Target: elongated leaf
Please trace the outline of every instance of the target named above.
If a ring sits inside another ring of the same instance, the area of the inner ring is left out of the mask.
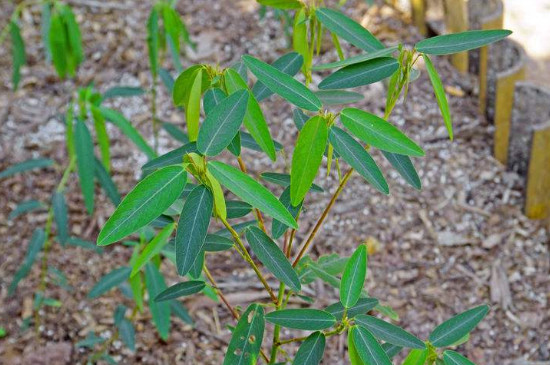
[[[179,298],[183,296],[188,296],[200,292],[205,286],[205,282],[198,280],[191,281],[178,283],[170,287],[158,294],[155,298],[156,302],[169,300]]]
[[[88,294],[88,298],[92,299],[96,298],[100,296],[123,283],[130,277],[131,268],[127,267],[120,267],[113,270],[107,274],[102,277],[92,288]]]
[[[254,253],[270,272],[278,279],[284,283],[295,292],[299,292],[301,289],[300,281],[294,269],[284,254],[279,247],[270,237],[257,227],[250,227],[246,232],[246,237],[248,242]]]
[[[179,275],[183,275],[187,274],[199,256],[203,251],[206,235],[213,209],[213,196],[210,190],[203,185],[198,185],[190,194],[187,198],[184,205],[179,219],[176,237],[176,264]]]
[[[67,244],[71,246],[77,247],[81,247],[81,248],[94,251],[100,254],[103,253],[103,248],[99,247],[93,242],[81,239],[77,237],[69,237],[68,241],[67,239]]]
[[[403,365],[424,365],[426,361],[428,353],[428,350],[426,350],[414,349],[409,352],[408,356],[404,359]]]
[[[165,245],[167,244],[170,237],[175,228],[175,224],[173,223],[166,226],[149,242],[145,248],[139,255],[136,259],[132,266],[131,276],[136,275],[146,263],[150,261],[153,257],[160,253]]]
[[[295,52],[290,52],[280,57],[273,62],[272,66],[277,69],[288,75],[293,76],[299,71],[303,64],[303,56]],[[267,98],[273,94],[273,92],[261,82],[257,82],[252,89],[252,91],[257,101],[259,102]]]
[[[233,332],[224,360],[223,365],[253,365],[257,363],[262,344],[265,326],[264,315],[264,310],[259,304],[251,304],[241,316]]]
[[[89,130],[84,122],[80,121],[76,123],[75,132],[75,146],[77,161],[79,180],[85,203],[86,208],[89,214],[93,213],[94,205],[94,175],[95,171],[94,164],[94,147],[92,138]]]
[[[355,319],[356,324],[367,329],[377,338],[386,342],[399,346],[416,349],[424,349],[426,346],[422,341],[413,335],[397,326],[379,319],[375,317],[366,315],[358,315]]]
[[[446,350],[443,354],[443,357],[445,365],[475,365],[474,363],[462,355],[454,351],[450,350]]]
[[[167,166],[153,173],[140,182],[136,186],[124,199],[103,227],[98,237],[97,242],[99,246],[107,245],[115,242],[134,232],[140,228],[150,223],[159,216],[179,197],[183,190],[187,180],[187,175],[182,166]]]
[[[33,264],[38,254],[42,249],[46,240],[45,232],[41,229],[37,228],[33,232],[32,236],[30,240],[24,260],[19,268],[15,274],[10,285],[8,289],[8,295],[11,296],[15,291],[20,281],[24,278],[29,274]]]
[[[373,309],[379,303],[378,299],[372,298],[360,298],[357,303],[353,306],[347,309],[347,318],[353,318],[360,314],[364,314]],[[324,310],[332,314],[338,320],[342,320],[345,309],[341,302],[337,302],[325,308]]]
[[[330,75],[319,84],[319,89],[337,89],[350,88],[374,83],[391,76],[399,67],[397,60],[390,57],[381,57],[350,65],[343,68]]]
[[[260,152],[264,151],[262,149],[250,134],[243,131],[241,131],[240,134],[241,142],[241,146],[248,149]],[[276,152],[280,151],[284,148],[280,142],[273,140],[274,147]]]
[[[285,188],[290,186],[290,175],[281,173],[269,172],[264,172],[259,176],[263,179],[271,183],[281,186]],[[320,192],[324,192],[324,189],[318,185],[312,184],[310,191]]]
[[[162,123],[162,128],[171,136],[178,141],[184,144],[188,144],[189,143],[189,139],[187,135],[177,126],[171,123],[165,122]]]
[[[193,92],[192,88],[197,76],[198,71],[203,68],[203,65],[194,65],[188,68],[181,73],[177,78],[174,83],[172,95],[175,106],[183,106],[186,108],[188,108],[191,93]],[[207,73],[203,71],[201,80],[200,85],[201,95],[209,86],[209,81]]]
[[[299,0],[257,0],[259,4],[264,5],[262,6],[267,6],[278,9],[298,9],[304,6]]]
[[[444,120],[445,125],[449,134],[450,139],[453,140],[453,133],[452,122],[449,108],[444,88],[440,78],[433,64],[430,59],[427,55],[423,55],[423,57],[429,77],[430,78],[439,107]]]
[[[148,145],[141,135],[123,115],[111,109],[103,107],[100,107],[101,113],[104,117],[122,131],[141,151],[145,153],[148,158],[151,159],[156,157],[154,150]]]
[[[347,108],[341,111],[341,118],[342,122],[353,134],[364,142],[378,149],[390,152],[413,156],[424,156],[424,151],[404,134],[391,124],[383,119],[371,114],[355,108]]]
[[[400,352],[403,348],[403,347],[395,345],[389,343],[385,343],[381,345],[387,355],[391,359]]]
[[[374,365],[391,365],[391,361],[374,336],[365,328],[358,326],[353,326],[351,329],[351,334],[355,347],[360,358],[365,364]]]
[[[316,331],[328,328],[332,326],[336,323],[336,319],[330,313],[316,309],[283,309],[268,313],[265,317],[267,321],[287,328]]]
[[[149,172],[168,166],[175,165],[183,163],[183,158],[186,154],[190,153],[194,153],[198,152],[196,146],[196,142],[191,142],[183,146],[175,149],[167,153],[156,158],[151,160],[142,166],[143,172]]]
[[[333,105],[337,105],[354,103],[359,101],[363,99],[363,95],[359,93],[352,92],[341,90],[323,90],[315,92],[315,93],[319,98],[323,104],[328,106]]]
[[[343,273],[340,285],[340,300],[343,306],[347,308],[353,307],[358,301],[363,289],[367,271],[367,251],[365,245],[360,245],[355,251],[348,261]]]
[[[353,334],[351,330],[348,330],[347,343],[348,341],[348,355],[351,365],[365,365],[365,364],[361,359],[355,345],[353,338]]]
[[[397,154],[385,151],[381,151],[383,155],[405,180],[411,186],[418,190],[422,188],[420,179],[412,162],[409,156]]]
[[[245,115],[247,106],[249,93],[245,89],[234,93],[225,99],[216,106],[212,110],[203,123],[200,130],[197,141],[197,148],[203,155],[214,156],[218,154],[229,145],[237,133]]]
[[[248,80],[248,71],[244,62],[240,61],[237,62],[230,67],[235,70],[246,83]]]
[[[47,3],[42,4],[41,21],[41,36],[45,54],[47,62],[50,63],[52,58],[51,54],[49,34],[51,25],[51,4]]]
[[[473,330],[481,320],[485,317],[489,310],[488,305],[482,305],[461,313],[444,322],[435,328],[431,333],[429,337],[430,342],[436,347],[441,347],[448,346],[459,340]]]
[[[389,56],[393,53],[398,50],[398,46],[394,46],[382,49],[376,51],[347,58],[346,59],[330,63],[313,66],[312,69],[318,71],[327,69],[338,68],[347,66],[359,63],[376,58]]]
[[[207,90],[204,95],[203,100],[203,106],[205,114],[208,116],[213,109],[227,97],[224,91],[218,88],[213,88]]]
[[[67,73],[67,63],[66,56],[69,51],[69,47],[64,24],[60,15],[54,14],[51,19],[49,34],[50,48],[52,55],[52,61],[57,73],[61,79],[64,79]]]
[[[145,91],[142,87],[122,86],[115,86],[105,91],[102,95],[104,100],[111,98],[120,97],[128,97],[139,96],[144,95]]]
[[[45,209],[46,205],[43,203],[39,201],[35,200],[28,200],[20,203],[10,212],[8,216],[8,220],[12,220],[16,218],[25,213],[40,209]]]
[[[210,252],[216,252],[223,251],[231,249],[235,245],[231,239],[219,235],[213,234],[207,234],[205,239],[205,243],[204,250]]]
[[[293,112],[293,120],[298,130],[301,130],[306,122],[311,118],[300,109],[296,108]]]
[[[384,48],[384,45],[367,30],[358,23],[338,11],[326,8],[318,8],[316,12],[317,17],[322,24],[333,33],[355,46],[368,52],[376,51]]]
[[[290,199],[290,188],[287,187],[280,196],[279,201],[285,206],[292,216],[296,219],[298,214],[302,207],[301,203],[296,206],[292,206]],[[285,232],[289,227],[283,223],[282,223],[275,219],[273,219],[272,226],[272,238],[276,239],[280,238]]]
[[[418,52],[436,55],[443,55],[461,52],[481,47],[505,38],[511,34],[512,32],[508,30],[497,29],[495,30],[472,30],[464,32],[451,34],[442,35],[422,40],[415,45]]]
[[[131,351],[135,352],[135,330],[131,322],[124,318],[117,325],[119,334],[122,341]]]
[[[20,173],[28,171],[34,169],[49,167],[53,165],[54,161],[50,159],[42,158],[36,159],[31,159],[15,164],[0,172],[0,179],[6,178],[14,175]]]
[[[320,332],[314,332],[304,341],[298,350],[296,354],[294,359],[293,364],[298,365],[319,365],[323,357],[325,346],[325,336]]]
[[[250,204],[240,201],[236,200],[226,201],[227,219],[238,218],[245,216],[251,212],[252,208]]]
[[[330,133],[329,139],[334,148],[339,155],[363,177],[374,187],[379,191],[385,194],[389,194],[389,187],[382,173],[370,155],[360,143],[359,143],[343,130],[337,127],[332,127]]]
[[[159,15],[157,7],[153,7],[149,16],[147,23],[147,41],[149,60],[151,71],[154,79],[158,73],[159,34],[159,30],[158,21]]]
[[[300,204],[309,190],[318,171],[326,146],[328,138],[328,129],[326,120],[319,115],[308,120],[300,132],[293,155],[292,163],[290,190],[291,202],[295,207]]]
[[[80,30],[72,9],[67,4],[62,7],[62,15],[64,24],[66,28],[66,34],[70,51],[67,58],[68,71],[72,78],[76,75],[76,71],[78,67],[84,59],[84,55],[82,47],[82,43]]]
[[[270,191],[248,175],[233,167],[217,161],[212,161],[207,164],[209,170],[219,182],[244,201],[293,228],[298,228],[297,224],[293,217],[279,201]]]
[[[52,205],[57,231],[57,236],[61,244],[64,246],[69,236],[67,205],[66,206],[65,198],[63,193],[58,191],[53,194],[52,201]]]
[[[193,325],[193,321],[191,317],[184,306],[180,302],[172,300],[174,301],[169,301],[172,314],[186,323]]]
[[[251,72],[267,87],[272,91],[295,105],[302,108],[313,111],[317,111],[323,106],[315,94],[302,84],[290,76],[278,70],[274,67],[250,56],[244,55],[243,60]]]
[[[19,84],[21,76],[20,73],[20,69],[26,62],[25,45],[21,35],[19,26],[15,21],[11,20],[10,23],[10,30],[12,49],[12,64],[13,70],[12,77],[13,89],[16,90]]]
[[[105,119],[101,113],[98,107],[92,105],[90,108],[93,117],[95,133],[98,145],[100,149],[101,160],[105,168],[109,171],[110,169],[110,143],[108,133],[107,134]]]
[[[161,338],[164,340],[168,339],[170,328],[170,319],[171,307],[170,302],[157,302],[153,299],[159,294],[166,289],[166,284],[164,278],[155,265],[151,261],[146,265],[145,276],[149,299],[148,303],[154,324]]]
[[[102,162],[95,158],[94,171],[96,177],[100,184],[100,185],[113,204],[117,207],[121,200],[120,194],[114,182],[102,163]]]

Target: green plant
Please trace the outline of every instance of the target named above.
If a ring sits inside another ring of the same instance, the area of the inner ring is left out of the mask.
[[[260,357],[268,363],[318,364],[322,359],[326,338],[347,333],[349,357],[352,364],[390,364],[392,357],[404,348],[411,349],[404,364],[468,364],[472,362],[453,351],[440,349],[467,341],[470,332],[488,312],[488,306],[477,307],[456,316],[436,327],[425,342],[395,325],[366,313],[373,310],[396,320],[393,311],[367,295],[364,286],[367,269],[367,249],[361,244],[349,259],[333,254],[314,260],[306,255],[329,212],[355,170],[378,192],[389,194],[388,184],[369,151],[377,148],[411,186],[420,188],[420,181],[410,157],[424,156],[422,148],[391,124],[389,118],[398,100],[407,95],[408,85],[419,73],[413,66],[423,57],[446,126],[452,140],[452,127],[449,110],[441,82],[428,56],[459,52],[482,46],[506,37],[511,32],[503,30],[475,31],[436,37],[419,42],[411,49],[401,46],[387,48],[363,27],[338,11],[295,0],[264,1],[259,3],[285,10],[294,10],[293,44],[296,52],[285,55],[271,66],[249,55],[242,56],[242,63],[259,81],[249,88],[245,68],[223,68],[204,64],[192,66],[182,72],[172,88],[175,105],[185,106],[188,143],[150,161],[142,167],[145,176],[123,200],[101,230],[97,240],[98,246],[107,246],[139,231],[140,242],[131,243],[135,248],[128,267],[118,269],[99,283],[108,283],[97,293],[129,281],[138,311],[142,305],[144,290],[148,291],[153,320],[162,337],[168,336],[170,310],[178,298],[200,292],[218,296],[237,321],[223,364],[255,364]],[[243,158],[243,146],[262,150],[274,161],[277,157],[277,149],[265,121],[259,101],[275,93],[295,106],[294,118],[299,134],[294,149],[290,174],[268,173],[261,176],[267,181],[285,187],[279,198],[248,174]],[[205,264],[205,255],[233,248],[253,270],[271,300],[251,304],[243,313],[230,305]],[[318,189],[314,183],[324,155],[330,168],[334,159],[340,183],[310,234],[298,250],[293,247],[301,209],[308,194]],[[324,106],[356,101],[361,94],[340,90],[374,83],[389,78],[386,108],[383,118],[355,108],[344,108],[334,113]],[[340,290],[340,301],[324,309],[288,308],[289,298],[297,295],[312,304],[315,300],[302,294],[302,288],[317,278]],[[340,60],[331,64],[313,66],[314,54],[320,51],[320,42],[327,29],[330,33]],[[162,256],[172,262],[178,274],[188,278],[167,289],[159,269],[163,263]],[[319,84],[319,92],[309,89],[313,71],[339,68]],[[310,331],[310,336],[280,339],[280,327]],[[340,46],[341,39],[367,52],[347,59]],[[238,168],[215,159],[226,149],[235,156]],[[266,351],[262,349],[266,322],[273,324],[273,337]],[[294,358],[290,357],[283,347],[293,342],[303,342]],[[269,271],[279,282],[278,291],[270,286],[264,272]],[[213,218],[226,228],[213,234],[208,232]],[[292,77],[300,69],[305,74],[305,85]],[[255,219],[237,224],[231,222],[251,213]],[[341,174],[340,162],[345,162],[351,167],[345,174]],[[227,200],[224,187],[240,200]],[[270,235],[264,215],[273,217]],[[201,123],[201,100],[205,114]],[[276,241],[284,236],[281,247]]]

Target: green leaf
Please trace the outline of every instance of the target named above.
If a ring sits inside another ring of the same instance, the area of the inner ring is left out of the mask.
[[[245,89],[232,94],[213,108],[204,121],[199,132],[197,142],[197,149],[203,154],[209,156],[215,156],[222,152],[231,142],[239,130],[246,112],[249,93]]]
[[[242,147],[256,151],[260,152],[264,151],[262,149],[250,134],[243,131],[240,132],[241,139],[241,143]],[[274,140],[272,140],[276,152],[281,151],[283,148],[282,144]],[[246,122],[246,117],[245,120]]]
[[[67,244],[71,246],[77,247],[81,247],[81,248],[94,251],[100,254],[103,252],[103,248],[99,247],[93,242],[81,239],[77,237],[69,237],[68,241],[67,239]]]
[[[348,330],[348,355],[351,365],[365,365],[365,364],[361,359],[354,343],[353,338],[353,334],[351,330]]]
[[[343,306],[347,308],[353,307],[358,301],[362,292],[367,272],[367,250],[365,245],[360,245],[355,251],[348,261],[343,273],[340,285],[340,300]]]
[[[154,79],[158,73],[159,33],[158,19],[159,15],[157,7],[153,7],[149,16],[147,23],[147,44],[148,50],[149,60],[151,71]]]
[[[364,111],[353,108],[347,108],[342,110],[341,115],[342,122],[353,134],[364,142],[378,149],[390,152],[413,156],[425,156],[424,151],[415,143],[391,124],[383,119]]]
[[[208,163],[208,169],[221,184],[225,186],[233,193],[240,198],[254,207],[293,228],[299,228],[293,217],[271,192],[251,177],[237,169],[233,167],[217,161],[212,161]]]
[[[292,159],[291,178],[290,189],[291,203],[295,206],[301,203],[310,188],[317,173],[322,160],[323,154],[326,148],[328,137],[328,129],[326,120],[320,116],[315,116],[306,122],[298,137]]]
[[[346,59],[330,63],[313,66],[311,70],[318,71],[329,69],[343,67],[359,63],[369,60],[381,57],[391,56],[391,54],[398,50],[398,46],[393,46],[387,48],[381,49],[376,51],[347,58]]]
[[[202,68],[199,68],[194,75],[195,75],[189,94],[188,102],[185,107],[186,120],[187,126],[187,131],[190,141],[196,141],[198,136],[199,129],[200,109],[200,104],[202,92],[202,80],[204,72],[203,72]]]
[[[428,340],[436,347],[441,347],[448,346],[459,340],[473,330],[481,320],[485,317],[489,310],[488,305],[482,305],[461,313],[444,322],[435,328],[431,333]]]
[[[152,159],[156,157],[156,153],[154,151],[147,143],[140,134],[125,117],[121,114],[113,110],[108,108],[100,107],[101,114],[109,121],[122,131],[142,152],[144,152],[149,159]]]
[[[43,158],[36,159],[31,159],[15,164],[0,172],[0,179],[6,178],[14,175],[20,173],[39,168],[43,168],[51,166],[54,164],[54,160]]]
[[[437,55],[444,55],[456,53],[481,47],[500,40],[509,36],[512,32],[508,30],[496,29],[498,30],[474,30],[458,33],[442,35],[422,40],[415,45],[416,50],[421,53]]]
[[[67,205],[66,204],[64,194],[61,192],[57,191],[53,194],[52,201],[52,205],[57,231],[57,236],[61,244],[64,246],[69,236]]]
[[[462,355],[457,352],[451,350],[447,350],[443,353],[443,357],[445,365],[475,365],[474,363]]]
[[[358,315],[355,319],[356,324],[369,330],[375,337],[388,343],[403,347],[417,349],[425,349],[425,344],[419,339],[413,335],[399,327],[372,316],[364,315]]]
[[[176,165],[183,163],[183,157],[190,153],[194,153],[198,152],[196,148],[196,142],[191,142],[183,146],[175,149],[167,153],[156,158],[151,160],[142,166],[143,173],[147,173],[167,166]]]
[[[171,123],[165,122],[162,123],[162,128],[172,137],[183,144],[187,144],[189,143],[189,139],[187,135],[180,128],[175,125]]]
[[[390,57],[381,57],[350,65],[338,70],[322,81],[319,85],[319,89],[335,89],[350,88],[374,83],[391,76],[399,67],[397,60]]]
[[[50,63],[52,58],[51,55],[49,34],[51,25],[51,3],[42,3],[41,22],[41,36],[46,57],[47,62]]]
[[[285,206],[292,216],[296,219],[298,214],[302,207],[302,203],[298,204],[298,206],[292,206],[290,199],[290,188],[287,187],[280,196],[279,201]],[[272,225],[272,238],[276,239],[280,238],[285,232],[288,228],[288,226],[273,218]]]
[[[179,197],[182,192],[187,180],[187,174],[182,166],[168,166],[157,171],[148,176],[135,186],[135,188],[126,196],[118,207],[102,228],[96,243],[100,246],[108,245],[117,241],[136,231],[140,228],[150,223],[161,214]]]
[[[10,30],[12,49],[12,58],[13,72],[12,77],[13,89],[16,90],[19,84],[21,75],[20,74],[20,69],[26,62],[25,44],[22,38],[18,24],[14,20],[10,20]]]
[[[173,314],[175,316],[179,318],[186,323],[193,325],[193,321],[191,317],[184,306],[179,302],[174,300],[170,302],[170,307]]]
[[[76,74],[76,70],[83,60],[84,56],[82,45],[81,35],[79,27],[74,15],[70,7],[65,4],[62,8],[62,15],[64,24],[66,28],[66,34],[68,41],[69,51],[67,55],[67,64],[69,73],[73,78]]]
[[[207,234],[205,240],[204,250],[208,252],[216,252],[223,251],[231,249],[235,245],[231,239],[219,235],[213,234]]]
[[[102,277],[92,288],[88,294],[88,298],[92,299],[96,298],[100,296],[123,283],[130,277],[131,268],[127,267],[120,267],[113,270],[107,274]]]
[[[102,188],[113,204],[116,206],[120,203],[121,199],[120,194],[115,184],[106,170],[101,161],[96,158],[94,160],[95,164],[94,165],[95,168],[94,173]]]
[[[149,299],[148,303],[153,322],[160,336],[163,340],[167,340],[169,336],[170,326],[170,319],[171,307],[170,302],[157,302],[153,299],[159,294],[166,289],[166,286],[164,278],[155,265],[151,261],[146,265],[145,276]]]
[[[430,59],[427,55],[423,55],[423,57],[429,77],[433,87],[436,98],[448,132],[451,140],[453,140],[453,133],[452,122],[449,108],[443,85],[439,76],[433,64]]]
[[[254,365],[257,363],[263,339],[265,326],[264,315],[264,310],[259,304],[251,304],[241,316],[233,332],[224,360],[223,365]]]
[[[289,174],[278,173],[272,172],[264,172],[259,176],[263,179],[271,183],[281,186],[285,188],[289,187],[290,185],[291,178]],[[324,192],[324,189],[318,185],[312,184],[310,190],[317,192]]]
[[[94,203],[94,175],[95,171],[94,164],[94,147],[92,138],[89,130],[84,122],[78,121],[75,128],[75,147],[77,159],[78,172],[81,189],[83,194],[86,208],[89,214],[93,213]]]
[[[294,359],[293,364],[298,365],[318,365],[322,360],[324,352],[326,342],[325,337],[322,333],[317,331],[308,336],[306,340],[302,344],[299,348],[296,354]]]
[[[381,345],[387,355],[391,359],[400,352],[403,348],[403,347],[395,345],[389,343],[385,343]]]
[[[247,203],[240,201],[235,200],[231,200],[226,202],[227,219],[230,219],[243,217],[250,213],[252,209],[251,205]]]
[[[265,317],[268,322],[288,328],[303,330],[309,330],[313,331],[326,329],[332,326],[337,322],[333,315],[322,310],[314,309],[301,309],[288,309],[278,310],[267,314]]]
[[[8,220],[13,220],[23,214],[34,211],[35,210],[42,209],[46,209],[46,205],[43,203],[39,201],[35,200],[28,200],[20,203],[10,212],[8,216]]]
[[[13,295],[20,281],[24,278],[29,274],[33,264],[38,254],[42,249],[46,240],[45,232],[41,229],[36,229],[34,230],[28,246],[26,254],[23,262],[15,274],[10,285],[8,289],[8,296]]]
[[[178,226],[175,243],[176,245],[176,264],[179,275],[183,276],[187,274],[199,256],[203,251],[205,240],[213,209],[213,196],[210,190],[204,185],[198,185],[190,194],[187,198],[184,205],[178,222]]]
[[[355,46],[368,52],[376,51],[384,48],[384,45],[367,30],[358,23],[338,11],[326,8],[318,8],[316,12],[317,17],[322,24],[333,33]]]
[[[192,92],[192,88],[199,70],[203,69],[203,65],[199,64],[190,67],[185,70],[179,75],[175,81],[172,92],[173,101],[176,106],[183,106],[187,108],[189,104],[190,95]],[[202,78],[200,83],[201,89],[201,95],[209,86],[209,82],[208,75],[206,72],[202,72]]]
[[[298,130],[301,130],[306,122],[311,118],[300,109],[296,108],[293,112],[293,120]]]
[[[409,156],[397,154],[385,151],[382,151],[382,154],[405,180],[411,186],[418,190],[422,188],[420,179],[412,162]]]
[[[102,94],[104,100],[111,98],[120,97],[130,97],[139,96],[144,95],[145,91],[142,87],[122,86],[116,86],[110,88]]]
[[[314,93],[319,97],[319,98],[323,104],[328,106],[333,105],[337,105],[354,103],[359,101],[363,99],[363,95],[359,93],[346,91],[342,90],[321,90]]]
[[[195,281],[181,282],[176,284],[168,288],[157,295],[154,300],[157,302],[170,300],[194,294],[200,292],[206,285],[204,281],[198,280],[193,280]]]
[[[248,81],[248,77],[246,65],[242,61],[238,61],[230,67],[238,73],[242,79],[246,82]]]
[[[117,325],[120,338],[125,345],[133,352],[135,351],[135,330],[131,322],[124,318]]]
[[[294,269],[284,254],[276,243],[258,227],[251,227],[246,230],[246,238],[253,252],[266,268],[278,279],[284,283],[295,292],[299,292],[301,289],[300,281]]]
[[[280,57],[274,61],[271,65],[275,68],[284,73],[288,75],[293,76],[299,71],[303,64],[303,56],[295,52],[290,52]],[[257,82],[252,89],[252,93],[253,93],[257,101],[259,102],[267,98],[273,94],[273,92],[261,82]]]
[[[98,144],[100,148],[101,159],[103,164],[108,171],[110,170],[110,146],[109,137],[106,128],[105,119],[101,113],[98,107],[92,104],[90,108],[94,124],[95,133]]]
[[[204,95],[203,100],[203,106],[205,114],[208,116],[213,109],[222,101],[227,98],[227,96],[224,91],[218,88],[213,88],[207,90]]]
[[[167,244],[170,237],[175,228],[175,224],[173,223],[164,227],[147,245],[144,249],[139,255],[136,259],[132,266],[131,277],[137,274],[145,264],[162,251],[163,247]]]
[[[168,92],[172,95],[174,88],[175,81],[173,77],[170,72],[170,71],[164,68],[160,68],[159,71],[159,76],[162,82],[166,88]]]
[[[381,346],[373,335],[365,328],[357,326],[353,326],[351,329],[351,334],[355,347],[360,358],[365,364],[372,365],[391,365],[391,361]]]
[[[360,298],[357,303],[353,306],[347,309],[347,318],[353,318],[357,316],[357,315],[366,313],[373,309],[378,303],[378,299],[372,298]],[[345,309],[341,302],[337,302],[323,309],[332,314],[338,320],[342,320]]]
[[[279,95],[288,101],[301,108],[313,111],[317,111],[321,109],[322,105],[320,101],[314,93],[305,86],[290,76],[272,66],[250,56],[244,55],[243,60],[251,72],[267,87],[273,92]]]
[[[403,365],[424,365],[426,361],[428,353],[427,349],[422,350],[418,349],[414,349],[409,352],[408,356],[404,359]]]
[[[52,61],[57,73],[61,79],[64,79],[67,73],[67,62],[66,55],[69,50],[68,40],[66,36],[65,26],[60,15],[55,14],[51,17],[51,21],[49,33],[50,48],[52,55]]]
[[[257,0],[260,5],[267,6],[278,9],[299,9],[304,6],[304,4],[298,0]]]
[[[364,147],[343,130],[337,127],[332,127],[330,133],[329,140],[338,154],[352,167],[375,188],[379,191],[385,194],[389,194],[389,187],[381,171],[376,164],[376,163]]]

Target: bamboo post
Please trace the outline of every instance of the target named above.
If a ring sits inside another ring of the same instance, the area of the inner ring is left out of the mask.
[[[467,31],[469,28],[467,9],[467,0],[445,0],[445,24],[447,33],[454,33]],[[451,62],[458,71],[462,73],[468,73],[468,55],[467,51],[451,55]]]
[[[416,27],[421,35],[426,36],[428,31],[426,21],[426,0],[411,0],[411,7],[412,19],[413,23]]]
[[[525,213],[530,219],[542,219],[550,216],[550,121],[542,125],[533,128],[533,132],[530,158],[526,186]]]

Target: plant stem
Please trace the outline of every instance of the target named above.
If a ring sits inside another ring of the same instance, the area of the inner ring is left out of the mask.
[[[157,82],[156,75],[154,75],[153,78],[153,82],[151,92],[151,104],[152,122],[154,141],[154,150],[156,154],[158,151],[158,136],[159,130],[158,132],[157,109],[156,105],[157,97],[157,92],[156,88],[157,86]]]
[[[269,364],[275,364],[279,347],[280,347],[279,342],[280,329],[280,325],[275,325],[274,328],[273,338],[271,351]],[[279,288],[277,301],[276,308],[278,310],[280,309],[283,302],[285,290],[285,284],[281,282]]]
[[[256,219],[258,222],[259,227],[267,234],[267,233],[264,222],[263,217],[259,209],[255,208],[254,207],[254,212]],[[247,173],[247,169],[245,164],[240,155],[237,159],[240,168],[243,173]]]

